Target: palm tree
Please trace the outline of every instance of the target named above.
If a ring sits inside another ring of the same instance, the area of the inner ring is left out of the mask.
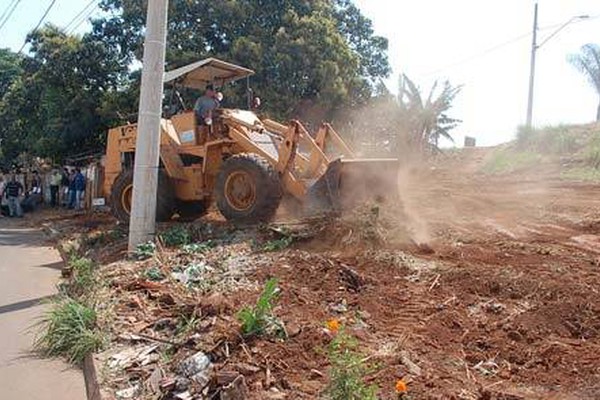
[[[432,147],[437,150],[439,139],[443,137],[454,142],[451,132],[461,121],[448,116],[448,112],[456,96],[461,91],[461,86],[452,86],[448,81],[444,81],[441,91],[438,91],[438,84],[436,80],[424,102],[420,90],[406,75],[401,75],[398,100],[403,123],[403,129],[408,136],[408,140],[411,144],[424,151]]]
[[[600,46],[596,44],[587,44],[582,46],[579,54],[573,54],[568,57],[569,62],[572,64],[585,75],[588,80],[600,97]],[[596,121],[600,123],[600,101],[597,110]]]

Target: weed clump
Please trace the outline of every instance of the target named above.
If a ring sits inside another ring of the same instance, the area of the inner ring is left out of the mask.
[[[96,283],[96,280],[94,272],[94,263],[88,258],[72,255],[67,263],[68,268],[71,272],[71,277],[68,283],[62,287],[64,293],[74,298],[83,298],[90,294]]]
[[[53,357],[63,356],[71,363],[81,363],[87,354],[94,352],[102,348],[104,340],[100,333],[95,329],[96,321],[96,312],[91,308],[71,298],[61,298],[53,303],[53,307],[45,314],[40,323],[45,328],[43,334],[37,338],[34,344],[34,348],[46,356]]]
[[[241,330],[243,335],[247,337],[266,335],[271,335],[282,338],[286,336],[286,332],[282,321],[277,318],[273,313],[274,304],[278,299],[280,291],[277,285],[277,279],[271,278],[266,283],[263,291],[254,307],[244,307],[238,312],[237,317],[242,324]]]
[[[341,329],[328,346],[327,353],[330,364],[329,377],[329,383],[325,389],[325,398],[329,400],[376,400],[378,388],[376,385],[365,385],[364,380],[365,376],[373,371],[373,368],[367,365],[363,355],[357,350],[358,346],[358,341],[353,337],[347,334]]]
[[[134,258],[138,259],[139,260],[144,260],[150,258],[154,256],[156,249],[156,245],[151,241],[147,241],[149,242],[139,244],[137,245],[135,250],[133,253]]]
[[[192,236],[186,227],[182,225],[176,225],[161,233],[159,236],[162,241],[166,246],[171,247],[176,247],[183,246],[189,244],[192,240]]]

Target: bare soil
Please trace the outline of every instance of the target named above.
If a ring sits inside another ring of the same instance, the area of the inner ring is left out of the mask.
[[[217,246],[223,259],[233,259],[243,266],[244,283],[219,293],[186,291],[168,279],[158,283],[146,281],[141,273],[151,262],[116,262],[104,268],[119,328],[113,342],[123,346],[123,332],[180,341],[174,329],[157,328],[156,321],[186,312],[198,316],[200,323],[184,336],[187,345],[173,348],[174,356],[152,361],[169,376],[179,361],[199,348],[211,355],[217,371],[243,374],[252,399],[317,399],[327,383],[328,364],[324,350],[331,338],[324,330],[324,322],[335,317],[359,340],[362,351],[376,367],[366,381],[380,385],[380,399],[395,399],[394,384],[398,378],[406,379],[412,399],[600,399],[600,185],[562,181],[551,171],[505,176],[482,175],[479,171],[490,151],[475,148],[440,158],[435,164],[406,171],[401,176],[401,202],[382,207],[381,218],[370,237],[362,237],[361,226],[337,225],[321,230],[314,238],[296,241],[289,249],[265,253],[255,247],[269,238],[262,230],[234,230],[213,214],[196,222],[198,240],[228,237]],[[257,299],[262,285],[269,277],[276,277],[283,292],[274,313],[286,323],[289,337],[286,341],[261,339],[241,340],[235,312]],[[128,369],[116,379],[106,377],[107,394],[149,378],[153,368],[136,366]],[[104,230],[113,223],[110,218],[91,225],[88,218],[78,217],[62,224],[62,230],[83,231]],[[167,272],[200,256],[181,255],[176,249],[162,249],[160,267]],[[110,262],[123,258],[124,239],[91,249],[94,256]],[[201,259],[211,264],[217,256],[208,254]],[[218,395],[219,383],[213,383],[210,393]]]

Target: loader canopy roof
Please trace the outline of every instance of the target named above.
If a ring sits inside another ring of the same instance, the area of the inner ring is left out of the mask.
[[[208,58],[164,73],[164,82],[177,82],[186,87],[203,90],[207,84],[214,84],[217,86],[222,86],[227,83],[231,82],[253,75],[255,71],[213,58]]]

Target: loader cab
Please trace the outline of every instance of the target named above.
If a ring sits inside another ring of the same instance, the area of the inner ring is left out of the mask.
[[[225,126],[219,121],[223,111],[222,104],[231,104],[229,99],[218,101],[215,97],[215,102],[219,103],[212,112],[210,121],[198,121],[194,112],[194,104],[185,104],[179,93],[180,88],[194,89],[201,93],[211,84],[217,93],[228,84],[246,79],[246,93],[245,104],[236,104],[238,108],[257,109],[261,100],[254,96],[249,84],[250,76],[254,75],[254,71],[249,69],[214,58],[209,58],[166,72],[164,76],[164,83],[171,85],[173,109],[182,110],[169,117],[171,122],[182,146],[197,146],[216,139],[226,137]]]

